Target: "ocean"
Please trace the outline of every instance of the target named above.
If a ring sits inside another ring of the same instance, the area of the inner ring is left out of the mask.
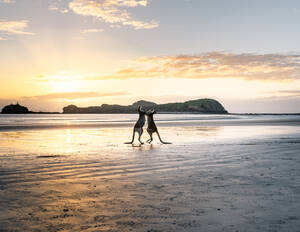
[[[36,129],[66,128],[103,127],[118,127],[129,126],[135,123],[138,117],[138,114],[22,114],[0,114],[0,131],[9,130]],[[297,123],[300,119],[300,115],[251,115],[223,114],[219,115],[215,114],[157,114],[154,116],[157,123],[163,125],[184,125],[197,125],[198,122],[201,125],[212,125],[215,123],[216,125],[240,123],[282,123],[287,122],[291,123],[293,122]]]

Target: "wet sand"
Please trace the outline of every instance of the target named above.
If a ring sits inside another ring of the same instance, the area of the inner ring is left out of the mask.
[[[184,124],[175,126],[161,125],[160,134],[164,140],[173,142],[173,145],[160,145],[156,136],[153,145],[134,146],[122,144],[131,139],[131,128],[125,127],[37,130],[1,131],[0,137],[0,231],[165,231],[300,231],[300,126],[296,123],[291,122],[282,124],[246,124],[209,126]],[[148,139],[145,133],[143,140]]]

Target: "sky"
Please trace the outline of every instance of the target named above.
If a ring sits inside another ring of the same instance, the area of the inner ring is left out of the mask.
[[[294,0],[0,0],[0,107],[17,102],[35,111],[62,111],[62,107],[71,104],[79,106],[94,106],[106,103],[128,105],[142,99],[158,103],[177,102],[201,98],[212,98],[217,100],[231,113],[300,113],[300,0]]]

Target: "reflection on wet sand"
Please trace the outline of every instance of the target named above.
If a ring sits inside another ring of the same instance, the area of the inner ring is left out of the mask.
[[[16,131],[4,132],[0,133],[0,147],[8,149],[13,148],[16,153],[25,151],[34,154],[39,153],[67,154],[71,154],[77,151],[84,152],[82,151],[88,152],[89,151],[93,152],[100,147],[104,148],[108,146],[110,147],[114,146],[117,147],[129,137],[131,131],[126,128],[102,128],[100,129],[74,129],[52,130],[42,130]],[[195,136],[200,140],[206,137],[215,136],[222,130],[222,127],[181,127],[177,128],[161,128],[162,134],[166,134],[171,140],[178,143],[179,142],[191,140],[191,136],[197,140]],[[152,148],[151,145],[147,144],[140,146],[137,142],[131,147],[138,147],[144,150],[148,150]],[[154,136],[154,143],[160,144],[155,134]],[[145,133],[142,138],[145,141],[149,137]]]
[[[160,127],[160,133],[174,145],[161,145],[156,137],[154,143],[140,146],[123,144],[131,135],[132,131],[126,128],[76,129],[0,132],[0,206],[1,210],[0,219],[1,229],[5,231],[15,230],[20,231],[201,231],[267,231],[271,228],[294,231],[299,228],[300,187],[298,181],[300,177],[299,164],[300,137],[298,127],[261,126],[245,127],[201,127]],[[148,136],[143,136],[144,142]]]

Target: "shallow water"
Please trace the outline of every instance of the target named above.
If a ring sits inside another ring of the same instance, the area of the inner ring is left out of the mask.
[[[132,136],[132,129],[129,127],[105,127],[103,128],[65,129],[41,130],[30,130],[2,131],[0,134],[0,155],[7,155],[10,151],[15,155],[24,153],[35,154],[46,154],[50,153],[56,155],[74,154],[79,152],[84,154],[89,153],[99,153],[99,148],[110,151],[113,147],[125,151],[132,148],[123,142],[130,141]],[[175,145],[203,144],[204,143],[239,143],[254,141],[261,139],[272,138],[274,142],[281,138],[297,136],[299,132],[299,126],[264,126],[254,125],[252,126],[183,126],[159,127],[159,131],[163,140],[170,141]],[[145,141],[150,137],[145,130],[141,140]],[[153,144],[161,145],[155,134],[155,139]],[[147,149],[150,145],[146,143],[142,149]],[[139,146],[136,135],[135,145]]]
[[[16,115],[12,114],[10,115],[0,114],[0,131],[11,130],[37,129],[66,128],[80,128],[111,127],[125,127],[130,126],[137,120],[138,116],[137,114],[36,114]],[[300,122],[300,115],[236,115],[226,114],[222,115],[212,114],[155,114],[155,120],[159,125],[174,126],[191,124],[189,125],[201,125],[205,126],[205,124],[210,125],[216,124],[221,125],[225,123],[253,123],[278,122],[276,123],[286,122],[288,123],[293,122],[299,124]]]

